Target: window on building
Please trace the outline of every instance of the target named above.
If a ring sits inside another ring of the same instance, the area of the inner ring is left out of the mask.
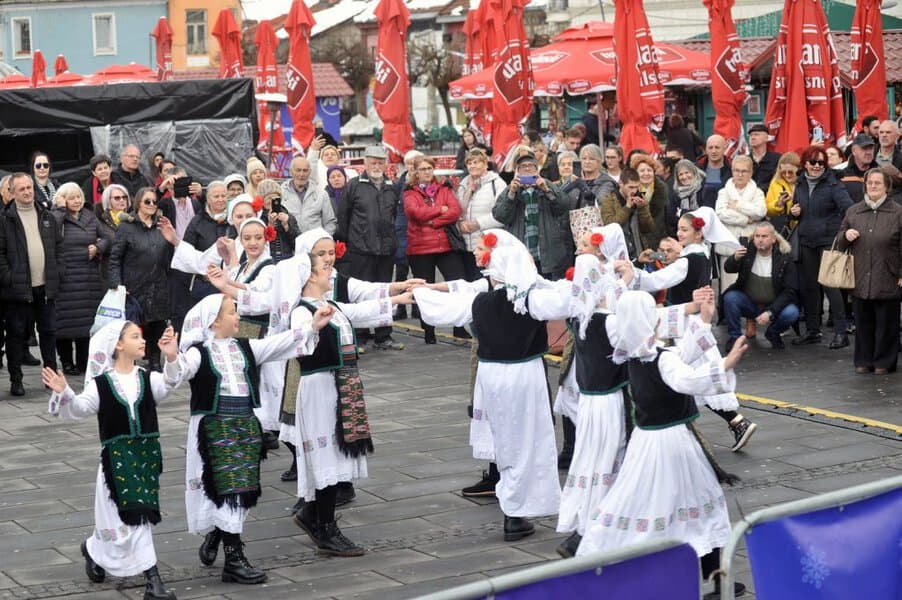
[[[93,25],[94,55],[112,55],[116,54],[116,45],[115,16],[111,13],[92,14]]]
[[[549,9],[552,11],[568,11],[569,0],[551,0],[549,3]]]
[[[205,9],[186,9],[187,43],[187,54],[192,55],[203,55],[207,54],[207,18]]]
[[[27,17],[20,18],[14,18],[10,19],[12,31],[13,53],[14,58],[30,57],[32,52],[31,19]]]

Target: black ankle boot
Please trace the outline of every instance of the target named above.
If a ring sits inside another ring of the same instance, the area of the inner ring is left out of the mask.
[[[335,507],[346,505],[356,499],[356,493],[352,482],[340,482],[336,484],[337,488]]]
[[[306,502],[300,509],[296,511],[293,517],[294,523],[304,531],[315,545],[319,546],[320,542],[320,538],[317,524],[316,509],[316,502]]]
[[[520,517],[509,517],[505,515],[504,520],[504,541],[516,541],[531,535],[536,532],[534,526],[528,519]]]
[[[424,342],[427,344],[436,344],[435,327],[426,325],[424,327]]]
[[[268,450],[279,450],[279,442],[277,433],[272,431],[264,430],[262,434],[264,447]]]
[[[157,566],[154,566],[144,572],[146,580],[146,586],[144,596],[144,600],[177,600],[174,593],[166,589],[160,577]]]
[[[266,573],[250,564],[243,552],[243,543],[239,542],[234,545],[224,544],[225,562],[222,573],[222,582],[235,582],[241,584],[259,584],[264,582],[268,579]]]
[[[86,540],[81,543],[81,552],[86,561],[85,564],[86,573],[89,580],[95,583],[100,583],[104,581],[105,577],[105,570],[96,564],[91,557],[87,550]]]
[[[453,337],[459,339],[463,339],[467,340],[472,339],[471,334],[463,327],[453,327]]]
[[[564,558],[569,558],[574,557],[582,538],[583,537],[576,532],[574,532],[556,548],[557,553]]]
[[[320,554],[343,557],[353,557],[365,555],[365,548],[356,545],[342,534],[335,521],[318,524],[319,540],[317,544],[317,552]]]
[[[565,416],[562,416],[562,426],[564,442],[562,449],[558,457],[558,469],[569,469],[572,460],[575,441],[575,425],[572,420]]]
[[[285,482],[296,481],[297,479],[297,465],[296,460],[293,456],[292,461],[290,468],[282,473],[280,477],[281,481]]]
[[[215,526],[214,529],[208,533],[199,549],[199,556],[200,560],[205,566],[209,566],[213,564],[217,558],[218,550],[221,541],[222,531]]]

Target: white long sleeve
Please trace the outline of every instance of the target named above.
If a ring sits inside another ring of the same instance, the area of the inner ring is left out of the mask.
[[[723,359],[705,363],[697,367],[691,366],[682,361],[676,352],[666,351],[661,353],[658,364],[663,381],[674,390],[680,393],[700,396],[722,394],[732,392],[735,388],[736,380],[733,370],[727,371],[723,368]]]
[[[653,272],[648,272],[634,267],[634,276],[629,288],[635,290],[639,290],[653,293],[661,290],[668,289],[680,283],[685,280],[688,273],[689,262],[686,258],[680,257],[671,264],[663,268]]]
[[[428,324],[435,326],[452,326],[461,327],[468,324],[472,321],[472,304],[479,292],[467,292],[447,293],[422,287],[414,290],[413,294],[420,311],[421,318]]]
[[[393,322],[392,315],[392,305],[390,300],[386,297],[381,299],[371,299],[347,304],[345,303],[338,303],[340,309],[347,317],[355,328],[385,327],[391,326]]]
[[[170,265],[171,268],[189,274],[206,275],[206,269],[208,265],[218,265],[223,262],[214,243],[208,250],[202,252],[198,250],[191,244],[185,241],[181,241],[176,247]]]
[[[271,312],[273,303],[271,292],[275,270],[275,265],[265,265],[254,280],[246,284],[246,289],[239,290],[236,304],[240,315],[257,315]]]
[[[536,287],[529,291],[527,304],[530,316],[537,320],[542,321],[566,319],[571,316],[571,281],[561,280],[565,283],[551,287],[541,288]]]
[[[389,297],[389,284],[382,282],[371,282],[365,281],[351,277],[348,280],[348,295],[350,302],[355,303],[367,300],[382,299]]]

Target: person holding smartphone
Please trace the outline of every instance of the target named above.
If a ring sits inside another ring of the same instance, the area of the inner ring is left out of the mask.
[[[294,241],[301,233],[297,221],[294,216],[289,214],[282,204],[281,186],[275,181],[270,179],[265,179],[257,185],[258,196],[262,197],[264,203],[261,217],[266,223],[274,228],[276,237],[269,242],[269,250],[274,263],[278,262],[294,255]]]

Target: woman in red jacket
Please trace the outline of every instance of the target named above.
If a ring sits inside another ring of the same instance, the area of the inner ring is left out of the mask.
[[[404,208],[407,219],[407,252],[409,264],[414,276],[434,284],[436,267],[440,270],[445,281],[465,278],[464,264],[460,252],[452,248],[447,227],[455,228],[462,211],[451,187],[436,180],[434,173],[435,162],[432,157],[424,156],[419,159],[409,173],[404,195]],[[436,343],[434,327],[420,321],[425,333],[425,343],[430,344]],[[464,327],[454,327],[454,337],[467,339],[471,337]],[[462,239],[459,233],[455,236],[452,231],[453,238]]]

